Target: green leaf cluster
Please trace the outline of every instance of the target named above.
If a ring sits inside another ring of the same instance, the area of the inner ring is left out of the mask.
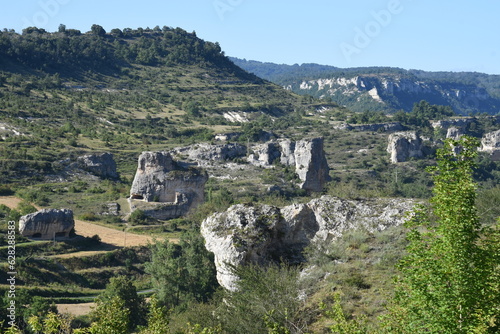
[[[395,333],[498,333],[500,323],[499,262],[500,256],[499,230],[482,226],[479,220],[475,204],[476,196],[476,186],[473,179],[476,155],[477,139],[465,136],[458,141],[447,140],[443,149],[438,151],[438,164],[432,171],[435,184],[430,208],[422,207],[416,210],[407,224],[409,228],[407,254],[399,264],[400,275],[397,279],[395,302],[385,328]]]

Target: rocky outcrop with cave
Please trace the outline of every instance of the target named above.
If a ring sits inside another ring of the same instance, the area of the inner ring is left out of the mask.
[[[139,209],[143,210],[146,215],[159,219],[171,219],[186,215],[190,210],[203,202],[204,198],[204,186],[208,178],[207,173],[199,169],[181,167],[172,157],[169,152],[144,152],[139,156],[138,163],[138,168],[131,189],[129,201],[132,211]]]
[[[30,238],[47,239],[66,238],[70,236],[70,232],[74,229],[75,224],[72,210],[64,209],[59,210],[55,209],[44,209],[37,212],[26,215],[21,217],[19,223],[19,231],[21,235]]]

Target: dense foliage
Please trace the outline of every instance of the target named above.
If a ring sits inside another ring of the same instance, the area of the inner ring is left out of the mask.
[[[447,140],[444,148],[438,151],[438,165],[434,170],[434,195],[431,201],[432,216],[425,208],[418,209],[407,224],[411,229],[408,235],[409,244],[407,248],[408,255],[404,257],[399,266],[401,274],[397,281],[396,304],[393,308],[388,326],[390,333],[497,333],[499,329],[500,303],[499,284],[499,230],[481,224],[476,210],[476,186],[473,179],[477,143],[471,137],[464,137],[458,141]]]

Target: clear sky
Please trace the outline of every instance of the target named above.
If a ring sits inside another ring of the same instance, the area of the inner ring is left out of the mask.
[[[92,24],[99,24],[108,31],[114,28],[129,28],[163,26],[180,27],[190,32],[194,30],[200,38],[214,42],[219,42],[226,55],[253,60],[289,64],[316,63],[341,67],[387,66],[434,71],[474,71],[500,75],[500,1],[492,0],[315,0],[304,1],[288,0],[123,0],[21,0],[17,1],[2,1],[0,13],[0,28],[14,29],[19,32],[28,26],[36,26],[51,31],[56,31],[60,23],[83,32],[89,31]]]

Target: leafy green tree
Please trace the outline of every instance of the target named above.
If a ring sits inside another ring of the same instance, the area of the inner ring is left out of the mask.
[[[45,317],[41,317],[34,315],[28,319],[29,328],[35,333],[46,334],[60,334],[71,333],[71,318],[64,315],[60,315],[52,312],[49,312]]]
[[[217,286],[215,267],[213,260],[213,255],[206,250],[204,246],[204,241],[201,235],[191,232],[187,232],[182,235],[179,244],[177,245],[166,240],[162,242],[157,242],[151,246],[152,254],[152,261],[146,264],[146,272],[152,275],[153,282],[158,292],[158,297],[161,303],[169,308],[173,308],[182,304],[186,304],[192,301],[204,302],[210,298]]]
[[[443,149],[438,150],[438,165],[432,171],[435,185],[430,211],[423,207],[417,209],[407,224],[409,228],[407,254],[399,264],[400,275],[397,280],[395,303],[384,327],[392,333],[498,333],[500,329],[500,295],[499,286],[500,270],[498,265],[500,258],[500,244],[499,229],[494,229],[480,224],[475,204],[476,188],[473,178],[475,164],[477,141],[473,138],[464,136],[460,141],[447,140]]]
[[[92,34],[97,36],[104,37],[106,34],[106,32],[102,26],[95,24],[94,23],[91,27],[91,32]]]
[[[92,311],[91,315],[95,320],[88,329],[80,331],[78,332],[82,334],[125,334],[130,332],[129,329],[130,310],[125,307],[125,301],[118,297],[114,297],[108,300],[104,299],[98,300],[96,308]]]
[[[148,326],[139,333],[142,334],[164,334],[169,333],[169,316],[168,311],[165,307],[160,304],[156,296],[153,296],[150,301],[149,306]]]
[[[128,310],[130,315],[129,323],[131,331],[138,325],[145,325],[145,315],[146,311],[145,306],[144,299],[137,294],[137,290],[130,278],[124,276],[112,277],[109,283],[106,287],[106,289],[100,297],[104,301],[110,302],[113,298],[118,298],[124,302],[124,308]]]

